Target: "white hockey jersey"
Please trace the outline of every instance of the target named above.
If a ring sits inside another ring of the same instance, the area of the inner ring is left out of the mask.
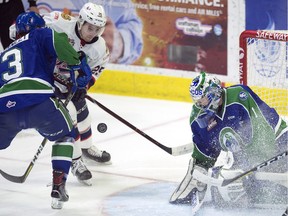
[[[46,25],[59,33],[63,32],[66,33],[69,39],[70,43],[76,51],[83,51],[86,55],[88,64],[92,71],[94,78],[97,80],[105,67],[109,59],[109,51],[107,47],[104,39],[100,36],[94,40],[94,38],[91,42],[87,43],[81,44],[81,39],[77,31],[77,18],[71,16],[58,11],[54,11],[50,13],[44,14],[43,18],[44,18]],[[63,62],[62,64],[58,62],[56,69],[60,70],[66,68],[66,66]],[[58,70],[54,72],[59,72]]]

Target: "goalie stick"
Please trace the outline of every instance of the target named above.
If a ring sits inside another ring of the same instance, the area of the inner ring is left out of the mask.
[[[136,132],[147,139],[166,152],[171,155],[176,156],[177,156],[185,154],[192,152],[193,148],[193,147],[192,143],[186,144],[181,146],[173,147],[168,147],[160,143],[142,131],[124,119],[112,111],[96,100],[88,95],[84,96],[90,101],[98,106],[109,114],[111,115],[124,124],[129,127]]]
[[[247,171],[229,179],[217,179],[209,176],[202,173],[196,169],[193,172],[193,177],[199,181],[200,181],[207,184],[208,185],[207,187],[215,186],[220,187],[224,187],[237,180],[245,176],[249,175],[262,168],[268,166],[272,163],[288,155],[288,151],[285,151],[261,163]],[[283,185],[287,187],[287,182],[283,182],[283,176],[280,177],[280,181],[277,181],[276,178],[271,178],[271,175],[267,177],[264,172],[262,175],[256,175],[257,174],[262,174],[258,172],[254,174],[256,178],[257,179],[261,180],[261,179],[273,181]],[[192,215],[195,215],[202,205],[207,196],[207,192],[206,192],[202,201],[203,202],[199,202],[196,204],[194,209],[192,209]],[[286,175],[288,175],[284,173],[280,173],[285,175],[284,178],[287,181]],[[214,167],[216,168],[220,168],[223,166],[217,166],[219,167]],[[285,214],[286,212],[281,216],[286,216]],[[272,175],[277,173],[271,173]],[[209,171],[211,170],[210,168]]]
[[[47,138],[44,138],[41,143],[37,151],[32,160],[27,168],[25,172],[22,176],[15,176],[7,173],[2,170],[0,170],[0,174],[6,179],[12,182],[17,183],[24,183],[32,169],[34,165],[40,154],[44,148],[48,140]],[[65,108],[67,105],[71,100],[74,95],[74,94],[77,89],[76,87],[74,88],[72,88],[64,103]]]
[[[235,181],[246,176],[251,174],[256,171],[257,171],[262,168],[268,166],[272,163],[279,160],[288,155],[288,151],[285,151],[261,163],[247,171],[240,174],[230,179],[218,179],[210,177],[207,176],[195,169],[193,173],[193,177],[202,182],[205,183],[213,185],[222,187],[226,186]]]

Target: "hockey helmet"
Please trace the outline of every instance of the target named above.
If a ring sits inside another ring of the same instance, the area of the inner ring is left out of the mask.
[[[45,22],[43,18],[38,14],[34,12],[30,11],[32,12],[27,12],[19,14],[16,20],[16,33],[19,34],[24,34],[28,33],[32,30],[36,29],[37,28],[45,27]]]
[[[193,79],[190,85],[189,91],[195,105],[205,111],[208,109],[213,110],[215,111],[218,107],[219,101],[220,101],[223,90],[220,80],[215,77],[210,76],[204,72],[200,72],[202,73]],[[202,101],[200,100],[204,98],[205,97],[206,101],[204,104],[200,102]]]
[[[88,2],[82,7],[79,13],[79,17],[77,22],[78,24],[78,29],[80,30],[85,21],[93,25],[97,26],[97,36],[101,36],[104,31],[107,19],[106,16],[104,9],[101,5],[93,4],[95,3]]]

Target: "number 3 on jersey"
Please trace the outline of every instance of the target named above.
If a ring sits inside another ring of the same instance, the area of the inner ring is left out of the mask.
[[[8,61],[8,71],[3,72],[1,76],[2,76],[1,78],[6,82],[12,79],[17,78],[23,73],[22,61],[22,57],[21,52],[20,50],[15,48],[16,49],[12,49],[4,53],[1,60],[1,63]]]

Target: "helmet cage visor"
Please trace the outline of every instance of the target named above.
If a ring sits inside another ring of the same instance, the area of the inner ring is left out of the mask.
[[[209,110],[207,109],[216,110],[218,107],[219,101],[220,101],[223,90],[218,79],[209,77],[205,73],[201,73],[200,75],[195,78],[192,82],[190,86],[190,93],[193,100],[196,106],[204,111]]]

